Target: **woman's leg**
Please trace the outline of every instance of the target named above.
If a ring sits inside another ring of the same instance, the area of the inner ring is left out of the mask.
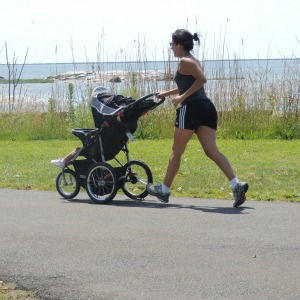
[[[155,185],[151,183],[147,185],[147,190],[149,194],[157,197],[161,202],[168,203],[170,194],[169,190],[176,175],[179,169],[182,155],[185,150],[187,143],[190,139],[194,132],[193,130],[181,129],[175,127],[174,132],[174,137],[171,155],[169,161],[165,177],[163,184]]]
[[[223,155],[218,149],[216,143],[216,130],[212,128],[205,126],[201,126],[196,130],[196,134],[198,138],[198,139],[201,144],[206,155],[215,162],[220,169],[221,169],[228,179],[229,180],[235,179],[235,175],[233,170],[226,156]]]
[[[170,187],[171,187],[173,181],[179,169],[181,161],[182,154],[184,153],[187,144],[194,132],[193,130],[184,129],[180,129],[176,127],[175,126],[174,133],[174,137],[171,155],[169,161],[164,181],[163,182],[165,186]]]
[[[234,197],[234,202],[232,206],[237,207],[241,205],[247,200],[245,195],[248,189],[248,183],[244,182],[239,182],[236,177],[228,160],[218,149],[216,145],[216,130],[205,126],[200,126],[196,132],[198,138],[203,148],[206,155],[215,162],[218,166],[223,172],[231,183],[231,185]]]

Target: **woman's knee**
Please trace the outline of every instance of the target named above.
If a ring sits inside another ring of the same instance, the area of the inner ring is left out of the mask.
[[[172,149],[170,159],[173,159],[180,160],[182,156],[183,152],[181,151],[176,150]]]
[[[219,148],[208,148],[204,149],[204,152],[207,157],[213,160],[217,160],[218,158],[221,154],[218,149]]]

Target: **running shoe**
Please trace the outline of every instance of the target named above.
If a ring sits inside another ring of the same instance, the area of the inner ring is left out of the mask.
[[[60,158],[60,159],[51,160],[51,163],[56,166],[62,168],[66,167],[65,166],[65,164],[64,159]]]
[[[147,186],[147,190],[150,195],[155,196],[159,199],[158,200],[164,203],[168,203],[169,201],[169,199],[170,193],[163,193],[161,189],[161,185],[155,185],[151,183],[148,183]]]
[[[248,183],[244,182],[238,182],[236,186],[233,189],[234,200],[233,207],[237,207],[243,204],[246,200],[246,195],[245,195],[248,190]]]

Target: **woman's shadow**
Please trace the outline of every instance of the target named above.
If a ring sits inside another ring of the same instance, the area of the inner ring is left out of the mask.
[[[201,211],[206,213],[231,214],[247,214],[247,210],[254,208],[244,206],[234,208],[230,206],[221,207],[223,206],[210,206],[188,205],[184,204],[164,203],[159,202],[156,200],[144,200],[146,199],[138,200],[134,200],[127,198],[121,200],[115,199],[110,202],[106,204],[95,204],[89,199],[76,198],[67,200],[68,199],[60,198],[66,202],[64,203],[78,203],[91,204],[97,206],[107,205],[121,207],[144,208],[167,209],[188,209]]]

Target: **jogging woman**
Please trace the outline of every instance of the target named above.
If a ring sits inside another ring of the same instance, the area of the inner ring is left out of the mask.
[[[243,204],[246,199],[245,195],[248,189],[248,184],[245,182],[240,182],[236,176],[228,160],[218,149],[216,144],[217,116],[217,112],[215,106],[207,96],[204,89],[206,79],[199,61],[191,54],[195,41],[200,45],[199,37],[197,33],[193,34],[184,29],[178,29],[172,35],[172,41],[170,45],[175,57],[179,58],[179,64],[174,79],[178,88],[167,91],[157,93],[158,98],[173,96],[171,102],[176,108],[176,119],[175,123],[173,144],[171,154],[163,183],[158,185],[148,184],[147,189],[150,194],[157,197],[162,202],[169,203],[170,189],[174,179],[180,167],[181,158],[186,148],[187,143],[195,133],[205,153],[223,172],[228,179],[233,192],[234,198],[233,206],[237,207]]]

